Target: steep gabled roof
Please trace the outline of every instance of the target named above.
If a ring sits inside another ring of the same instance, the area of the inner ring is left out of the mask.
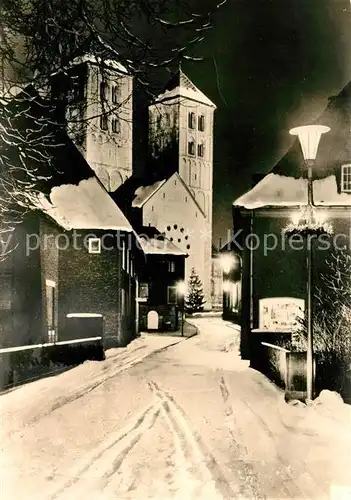
[[[176,176],[201,213],[205,216],[203,210],[194,197],[188,186],[181,177],[178,172],[173,172],[162,178],[151,176],[150,177],[133,175],[124,182],[111,196],[126,214],[131,209],[141,209],[158,191],[164,185],[174,176]]]
[[[143,236],[138,236],[143,252],[147,255],[174,255],[185,256],[188,254],[181,250],[168,239],[164,237],[150,237],[150,238]]]
[[[351,195],[340,192],[341,171],[340,164],[351,162],[351,82],[349,82],[338,95],[329,98],[328,106],[315,123],[329,126],[331,131],[322,136],[318,150],[315,167],[313,169],[313,179],[314,201],[316,205],[345,206],[351,206]],[[299,141],[297,139],[288,151],[267,175],[250,190],[234,201],[233,205],[252,209],[267,206],[289,206],[307,203],[307,188],[306,171]]]
[[[157,98],[155,102],[158,103],[162,102],[171,101],[177,98],[182,98],[191,100],[211,107],[216,108],[216,106],[203,92],[199,90],[183,72],[180,70],[174,74],[169,82],[165,88],[164,92],[160,94]]]
[[[110,59],[104,59],[101,57],[88,53],[76,58],[70,63],[70,66],[73,66],[84,63],[89,63],[118,71],[119,73],[127,75],[129,71],[121,63],[116,60]]]

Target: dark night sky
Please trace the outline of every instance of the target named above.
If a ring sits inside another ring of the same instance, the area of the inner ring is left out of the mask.
[[[234,199],[250,188],[252,173],[268,172],[291,144],[292,139],[288,132],[291,127],[311,121],[326,107],[328,97],[339,92],[350,79],[351,42],[350,33],[350,0],[228,0],[228,4],[218,12],[214,29],[208,32],[204,43],[197,48],[197,53],[205,58],[201,63],[185,63],[183,69],[190,77],[217,105],[215,128],[214,167],[214,242],[218,244],[219,237],[225,238],[227,229],[232,227],[231,205]]]

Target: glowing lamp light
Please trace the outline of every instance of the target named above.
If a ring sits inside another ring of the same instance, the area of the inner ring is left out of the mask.
[[[307,125],[293,128],[288,132],[292,135],[297,135],[300,142],[303,155],[306,161],[311,160],[315,160],[321,135],[330,131],[329,127],[321,125]]]
[[[314,212],[314,219],[316,224],[322,225],[326,222],[328,218],[328,214],[324,211],[316,210]]]
[[[186,295],[187,291],[187,286],[185,282],[184,281],[177,283],[177,291],[180,296],[182,296]]]
[[[228,292],[230,291],[231,283],[228,281],[224,281],[223,284],[223,290],[224,292]]]
[[[301,212],[296,212],[292,213],[291,217],[291,221],[293,224],[293,225],[297,226],[299,224],[301,216]]]
[[[231,255],[227,254],[223,254],[220,259],[221,266],[224,272],[224,273],[228,274],[234,266],[235,262],[234,258]]]

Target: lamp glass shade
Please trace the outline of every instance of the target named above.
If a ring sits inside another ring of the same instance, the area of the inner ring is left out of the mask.
[[[306,126],[302,126],[291,129],[289,133],[292,135],[297,135],[299,139],[301,146],[302,152],[305,160],[315,160],[321,135],[330,131],[329,127],[321,125],[308,125]]]

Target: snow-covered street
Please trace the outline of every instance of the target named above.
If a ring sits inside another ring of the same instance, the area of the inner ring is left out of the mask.
[[[236,328],[218,318],[199,318],[192,321],[199,329],[199,335],[189,339],[155,336],[142,336],[125,349],[109,350],[104,362],[91,361],[55,377],[40,380],[0,396],[1,420],[1,498],[25,500],[96,500],[100,499],[139,500],[203,499],[207,500],[284,498],[317,499],[334,498],[341,492],[351,494],[351,444],[350,408],[342,404],[331,406],[294,406],[284,403],[284,394],[259,373],[251,369],[238,356],[239,333]]]

